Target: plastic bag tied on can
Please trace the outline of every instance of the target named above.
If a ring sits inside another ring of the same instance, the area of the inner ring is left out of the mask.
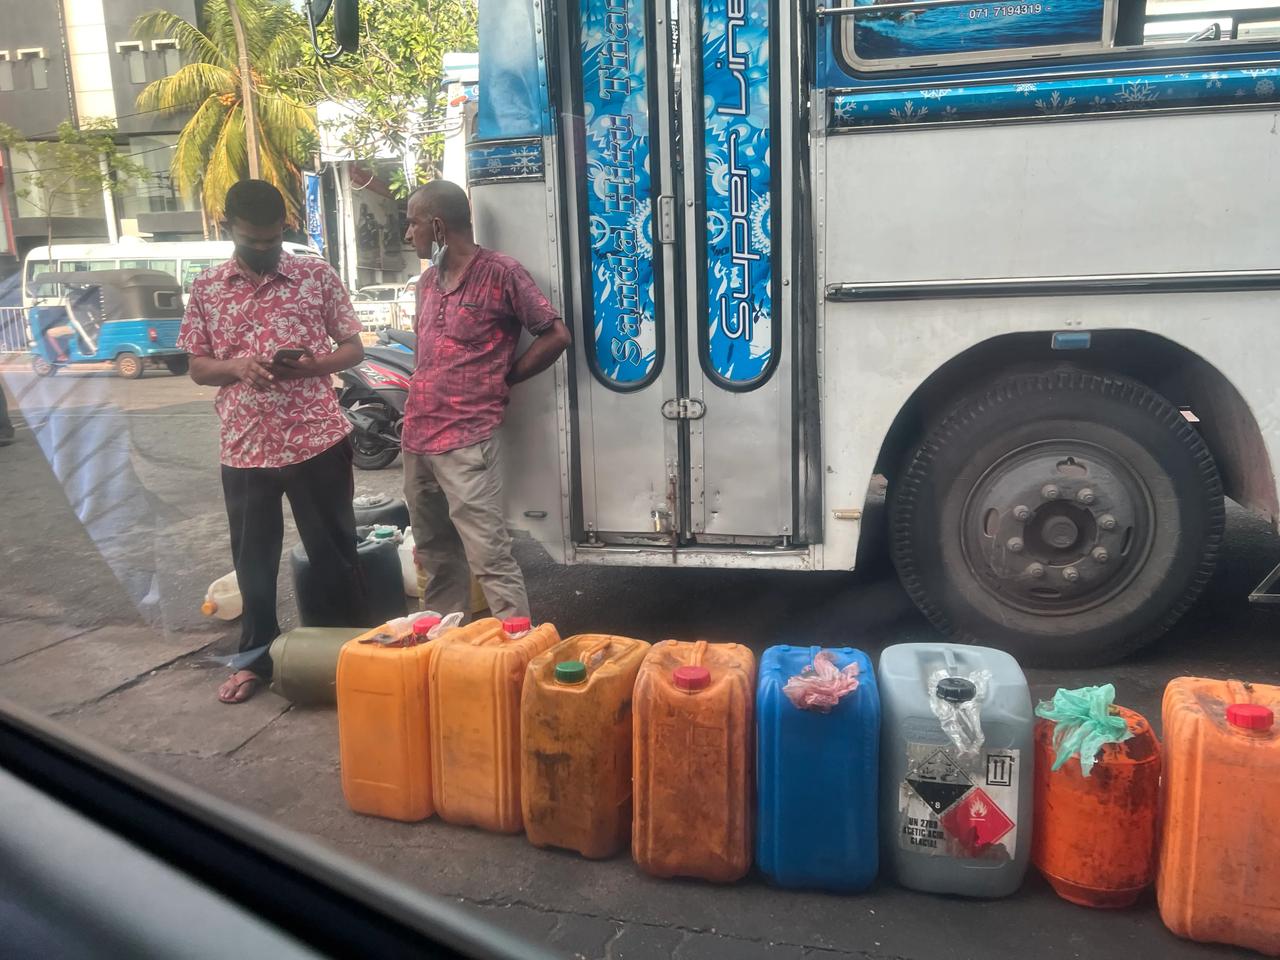
[[[796,708],[817,712],[828,713],[839,703],[840,699],[857,689],[859,668],[855,661],[842,669],[835,666],[832,654],[828,651],[820,651],[815,656],[813,663],[804,667],[800,674],[790,677],[782,690]]]
[[[1035,715],[1055,723],[1053,741],[1056,753],[1052,770],[1057,771],[1073,756],[1079,756],[1082,776],[1089,777],[1099,753],[1106,744],[1123,742],[1133,736],[1125,719],[1112,711],[1115,691],[1112,684],[1070,690],[1059,689],[1055,694],[1052,702],[1044,701],[1036,706]]]
[[[967,674],[958,673],[953,669],[943,668],[934,671],[929,678],[929,700],[932,711],[939,721],[943,730],[954,744],[961,756],[977,755],[986,740],[981,724],[981,707],[987,695],[991,674],[989,670],[980,670]]]

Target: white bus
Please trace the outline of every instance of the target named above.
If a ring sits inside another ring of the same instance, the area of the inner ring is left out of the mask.
[[[25,257],[23,275],[23,305],[33,306],[35,293],[31,280],[41,273],[108,270],[132,268],[158,270],[173,276],[183,284],[184,295],[189,294],[192,282],[200,272],[231,257],[235,245],[230,241],[153,242],[135,239],[116,243],[54,244],[52,258],[47,246],[34,247]],[[288,241],[284,245],[286,252],[301,256],[319,256],[315,250],[303,244]]]
[[[520,259],[576,328],[575,345],[553,373],[518,386],[504,428],[508,520],[566,563],[849,571],[868,548],[868,507],[887,480],[890,550],[908,593],[941,631],[1047,662],[1115,659],[1159,635],[1195,600],[1211,577],[1224,534],[1224,494],[1275,524],[1280,517],[1280,411],[1275,394],[1280,305],[1280,6],[1198,0],[1064,0],[1010,4],[977,0],[848,0],[832,5],[755,0],[644,4],[634,0],[479,0],[482,94],[467,163],[477,240]]]

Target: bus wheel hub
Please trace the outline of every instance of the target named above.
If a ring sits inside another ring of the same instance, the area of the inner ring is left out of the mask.
[[[1104,601],[1125,585],[1137,571],[1154,518],[1153,503],[1140,477],[1118,456],[1086,442],[1043,441],[1024,446],[1003,456],[978,479],[967,498],[961,540],[965,560],[983,585],[1007,604],[1038,612],[1067,612]]]

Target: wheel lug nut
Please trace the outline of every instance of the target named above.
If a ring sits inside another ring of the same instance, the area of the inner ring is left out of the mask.
[[[1063,569],[1062,574],[1065,580],[1069,582],[1076,582],[1079,578],[1079,571],[1073,566],[1069,566]]]
[[[1058,499],[1060,495],[1060,490],[1055,484],[1047,484],[1041,489],[1041,494],[1044,499],[1052,501]]]
[[[1117,526],[1117,521],[1115,517],[1108,514],[1099,518],[1098,525],[1104,530],[1109,531],[1114,530]]]
[[[1077,493],[1077,498],[1082,504],[1090,505],[1094,503],[1096,499],[1094,492],[1089,488],[1083,488]]]
[[[1010,552],[1019,553],[1024,549],[1024,541],[1018,537],[1010,537],[1006,545]]]
[[[1109,552],[1103,547],[1099,546],[1092,551],[1091,554],[1092,558],[1097,562],[1101,564],[1108,562],[1109,558]]]
[[[1013,510],[1013,517],[1020,522],[1025,522],[1030,519],[1031,513],[1030,509],[1024,505],[1017,505]]]
[[[1026,574],[1035,579],[1042,579],[1045,575],[1045,569],[1043,565],[1039,563],[1031,563],[1026,569]]]

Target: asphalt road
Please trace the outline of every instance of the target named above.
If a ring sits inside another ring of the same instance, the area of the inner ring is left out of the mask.
[[[338,786],[333,712],[297,710],[270,693],[234,710],[215,704],[212,693],[223,674],[211,657],[234,650],[235,629],[197,613],[206,585],[231,567],[217,467],[217,436],[211,390],[159,372],[129,383],[104,372],[63,374],[41,382],[17,367],[0,367],[19,430],[16,444],[0,450],[0,507],[5,577],[0,586],[0,695],[15,697],[212,791],[552,946],[567,956],[654,957],[854,956],[872,958],[1191,958],[1235,955],[1229,949],[1180,943],[1164,930],[1149,899],[1136,909],[1117,913],[1086,912],[1057,900],[1034,874],[1016,897],[990,905],[914,894],[882,882],[857,898],[777,891],[755,878],[728,888],[646,879],[623,857],[600,864],[434,821],[410,826],[354,816],[344,808]],[[738,641],[758,651],[779,642],[857,645],[874,656],[888,643],[934,636],[883,564],[856,574],[804,574],[738,571],[560,568],[534,544],[517,544],[537,619],[555,622],[561,633],[612,632],[656,641],[668,637]],[[1280,683],[1275,612],[1246,603],[1247,593],[1280,557],[1275,537],[1265,525],[1232,506],[1226,552],[1208,594],[1169,636],[1127,661],[1107,668],[1028,672],[1035,696],[1048,697],[1056,687],[1113,681],[1123,702],[1159,722],[1159,700],[1167,680],[1186,673]],[[398,492],[402,474],[398,463],[383,472],[357,474],[357,492]],[[295,621],[287,568],[281,575],[282,626]]]

